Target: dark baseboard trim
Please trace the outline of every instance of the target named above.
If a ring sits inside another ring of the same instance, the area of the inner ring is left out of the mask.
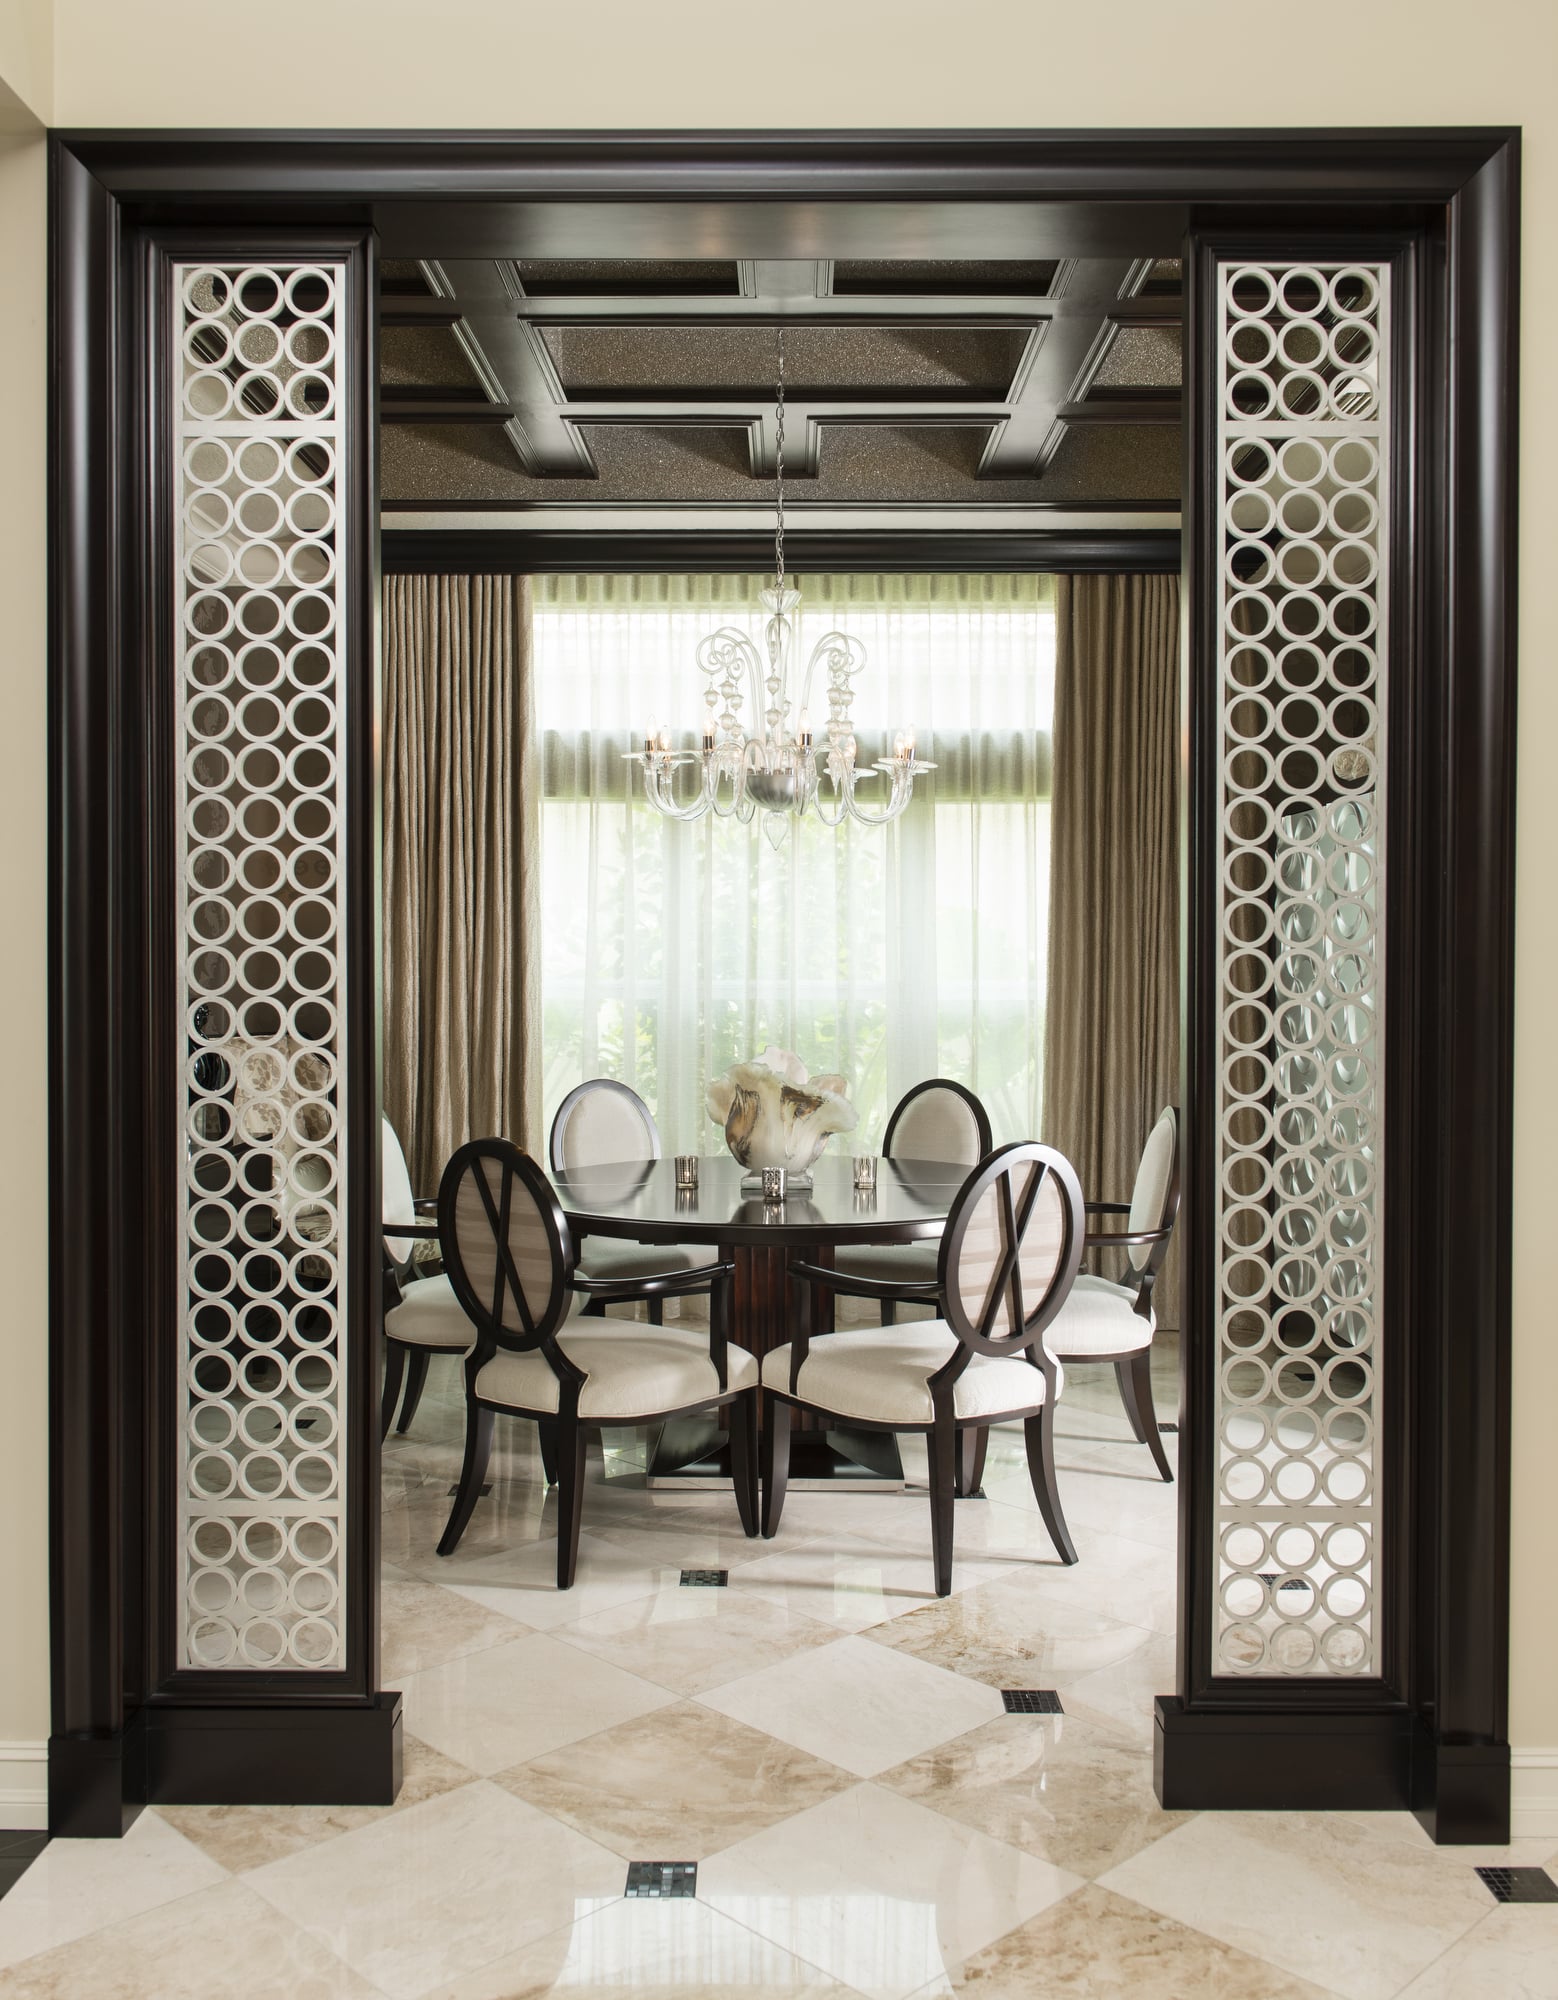
[[[370,1705],[358,1707],[253,1704],[234,1707],[177,1706],[160,1701],[145,1711],[147,1803],[159,1804],[308,1805],[391,1805],[399,1791],[402,1773],[402,1709],[400,1693],[381,1693]]]
[[[1187,1710],[1179,1697],[1159,1696],[1155,1704],[1154,1787],[1164,1810],[1405,1810],[1412,1804],[1412,1718],[1405,1709],[1384,1709],[1354,1714],[1321,1711],[1211,1712]]]
[[[1440,1844],[1504,1846],[1510,1840],[1511,1801],[1510,1747],[1507,1743],[1465,1744],[1437,1741],[1428,1730],[1420,1728],[1414,1741],[1412,1771],[1413,1785],[1412,1810],[1432,1839]]]
[[[144,1737],[137,1720],[126,1730],[109,1734],[53,1736],[48,1742],[48,1831],[53,1838],[118,1838],[127,1832],[141,1811],[144,1798]]]

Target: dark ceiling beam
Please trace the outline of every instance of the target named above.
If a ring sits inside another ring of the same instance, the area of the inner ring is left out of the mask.
[[[745,295],[690,299],[646,292],[604,296],[560,295],[525,301],[520,311],[534,326],[609,325],[691,326],[728,323],[766,325],[797,322],[822,326],[866,325],[876,327],[939,325],[990,327],[1025,327],[1066,317],[1097,316],[1097,302],[1015,294],[919,294],[911,301],[904,294]],[[1181,319],[1178,296],[1114,301],[1120,323],[1175,326]]]
[[[398,390],[386,388],[380,391],[380,421],[387,424],[412,424],[507,425],[516,413],[510,405],[463,393],[449,394]]]
[[[1056,413],[1056,420],[1064,425],[1121,426],[1179,426],[1183,415],[1182,402],[1177,393],[1167,396],[1123,394],[1101,398],[1095,395],[1080,401],[1061,405]]]

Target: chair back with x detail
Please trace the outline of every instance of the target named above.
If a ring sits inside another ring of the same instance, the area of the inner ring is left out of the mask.
[[[439,1193],[440,1234],[451,1284],[478,1337],[467,1368],[477,1368],[501,1346],[516,1352],[541,1348],[561,1381],[576,1374],[554,1340],[573,1303],[569,1285],[574,1263],[571,1235],[551,1185],[537,1163],[503,1139],[476,1139],[458,1149],[446,1167]]]

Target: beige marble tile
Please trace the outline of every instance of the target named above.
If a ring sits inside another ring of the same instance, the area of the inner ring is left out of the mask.
[[[1495,1906],[1476,1925],[1404,1989],[1398,2000],[1558,2000],[1558,1905]]]
[[[620,1994],[627,2000],[778,2000],[859,2000],[852,1990],[695,1899],[664,1901],[620,1901],[478,1971],[430,1990],[423,2000],[543,2000],[546,1995],[573,1995],[578,2000],[604,2000]]]
[[[243,1879],[276,1909],[394,2000],[411,2000],[576,1921],[620,1895],[624,1872],[621,1858],[489,1783],[476,1783],[255,1871]]]
[[[853,1634],[727,1684],[700,1697],[709,1706],[865,1778],[982,1723],[1001,1711],[1000,1697],[991,1689]]]
[[[587,1615],[557,1629],[558,1639],[681,1694],[697,1694],[835,1639],[835,1629],[791,1609],[723,1588],[682,1587],[679,1571],[666,1574],[654,1594]]]
[[[498,1614],[437,1584],[417,1578],[384,1578],[381,1589],[381,1674],[387,1685],[395,1685],[402,1676],[424,1670],[515,1636],[515,1620]]]
[[[718,1854],[700,1869],[699,1896],[715,1908],[875,2000],[899,2000],[1063,1897],[1078,1885],[1077,1877],[868,1783]]]
[[[1081,1673],[1058,1667],[1053,1684],[1062,1695],[1066,1706],[1087,1709],[1111,1718],[1133,1731],[1142,1740],[1150,1742],[1154,1726],[1154,1703],[1157,1695],[1174,1693],[1177,1682],[1176,1642],[1167,1634],[1152,1631],[1130,1655],[1109,1666]]]
[[[5,1967],[225,1880],[227,1871],[154,1813],[142,1813],[121,1841],[66,1839],[52,1841],[0,1901],[0,1967]]]
[[[491,1554],[448,1574],[445,1586],[479,1606],[533,1629],[553,1630],[594,1612],[650,1595],[679,1573],[638,1560],[631,1548],[596,1535],[581,1533],[575,1582],[567,1592],[556,1589],[556,1540],[536,1542]]]
[[[455,1761],[484,1774],[509,1767],[667,1704],[673,1698],[667,1690],[543,1633],[531,1633],[404,1679],[405,1727]]]
[[[316,1806],[294,1807],[232,1806],[166,1806],[156,1809],[158,1815],[222,1866],[238,1874],[373,1823],[472,1781],[472,1772],[408,1734],[403,1743],[403,1786],[393,1806]]]
[[[1004,1715],[888,1771],[876,1781],[884,1787],[1084,1877],[1096,1877],[1188,1821],[1189,1814],[1162,1812],[1153,1793],[1151,1752],[1131,1733],[1102,1719],[1067,1714],[1057,1717]]]
[[[1388,2000],[1488,1913],[1488,1893],[1469,1867],[1453,1867],[1410,1837],[1408,1814],[1203,1814],[1103,1876],[1103,1885],[1294,1974],[1331,1987],[1350,2000]]]
[[[1329,1990],[1283,1974],[1264,1962],[1091,1884],[956,1966],[924,1992],[965,1996],[967,2000],[1326,2000]]]
[[[852,1775],[698,1703],[679,1703],[499,1774],[494,1781],[628,1859],[664,1857],[698,1861],[854,1784]]]
[[[732,1571],[729,1588],[796,1611],[840,1631],[859,1631],[937,1603],[933,1573],[925,1561],[884,1545],[841,1552],[819,1540],[777,1549]],[[1002,1576],[1003,1567],[964,1560],[954,1564],[953,1584],[955,1593]]]
[[[322,1944],[293,1925],[245,1884],[225,1880],[133,1918],[119,1922],[12,1967],[0,1980],[6,2000],[160,2000],[211,2000],[214,1995],[243,1993],[243,2000],[381,2000],[381,1990],[355,1973]]]
[[[1127,1661],[1152,1642],[1152,1634],[1142,1627],[1117,1621],[1068,1599],[1061,1581],[1042,1574],[1009,1574],[871,1629],[867,1636],[873,1643],[903,1651],[928,1662],[995,1687],[1055,1687],[1065,1677],[1074,1678]]]

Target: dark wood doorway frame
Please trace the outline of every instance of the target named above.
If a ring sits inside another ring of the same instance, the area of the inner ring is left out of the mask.
[[[1395,257],[1411,283],[1401,351],[1414,392],[1397,468],[1397,694],[1390,719],[1398,879],[1390,1015],[1388,1660],[1370,1680],[1230,1680],[1211,1673],[1214,1471],[1212,1343],[1188,1340],[1182,1487],[1179,1687],[1159,1703],[1159,1784],[1165,1803],[1184,1806],[1410,1806],[1439,1840],[1506,1838],[1518,134],[1509,130],[671,135],[61,133],[51,141],[51,1822],[60,1833],[113,1834],[149,1799],[383,1799],[393,1791],[396,1699],[379,1688],[376,1603],[376,1210],[372,1093],[359,1091],[348,1242],[356,1246],[353,1586],[348,1666],[339,1676],[200,1675],[171,1670],[169,1355],[177,1268],[158,1203],[169,1171],[165,552],[151,271],[178,231],[210,248],[348,246],[362,273],[360,395],[371,409],[375,219],[393,205],[424,202],[786,200],[1181,205],[1188,217],[1192,466],[1204,463],[1209,418],[1206,299],[1193,295],[1205,246],[1237,240],[1264,257],[1362,241]],[[1216,1284],[1207,1151],[1198,1140],[1214,1108],[1207,776],[1211,510],[1188,495],[1184,550],[1187,617],[1186,1325],[1205,1324]],[[365,564],[352,698],[362,731],[351,946],[362,1015],[353,1062],[371,1079],[376,1062],[375,572]],[[372,431],[365,423],[359,489],[372,495]]]

